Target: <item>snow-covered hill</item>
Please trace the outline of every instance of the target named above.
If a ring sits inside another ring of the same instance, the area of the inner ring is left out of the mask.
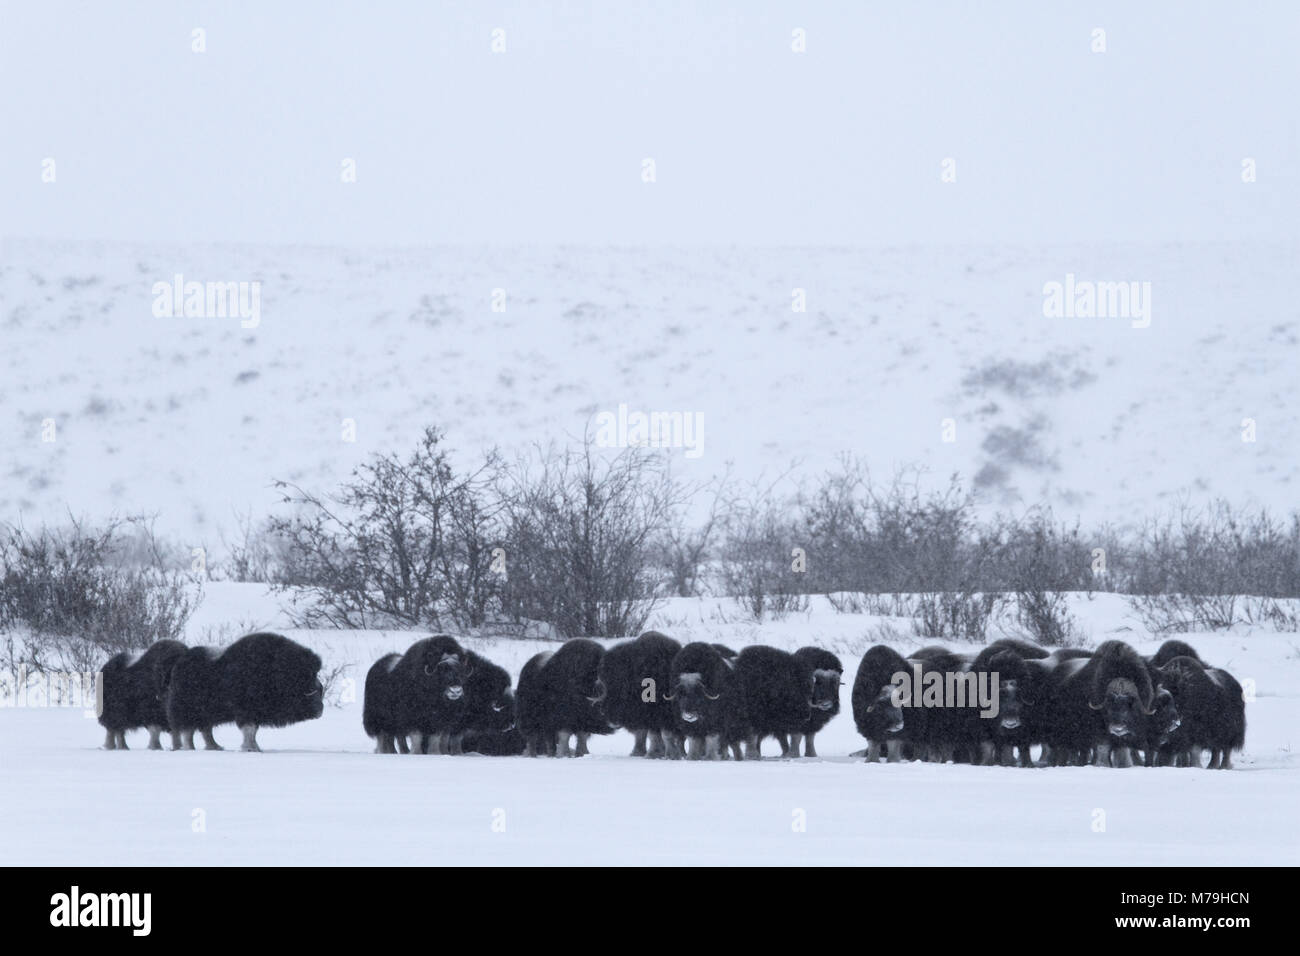
[[[261,514],[274,505],[273,477],[327,488],[370,452],[408,449],[424,425],[439,424],[464,454],[580,435],[602,410],[685,411],[703,416],[703,455],[680,460],[683,476],[708,477],[733,460],[742,479],[781,471],[797,460],[810,473],[848,450],[885,476],[901,465],[923,464],[939,478],[959,470],[993,507],[1049,501],[1063,514],[1123,523],[1179,499],[1219,495],[1287,510],[1294,505],[1300,423],[1290,398],[1300,341],[1294,244],[1182,244],[1034,247],[926,246],[876,249],[467,247],[353,250],[265,246],[187,246],[9,241],[0,246],[0,436],[7,451],[0,480],[0,516],[13,520],[145,511],[160,513],[160,529],[182,541],[215,546],[237,510]],[[177,275],[199,282],[260,282],[260,322],[245,329],[238,318],[157,317],[152,287]],[[1123,318],[1045,318],[1044,285],[1075,280],[1151,282],[1149,328]],[[344,419],[355,421],[355,443],[343,440]],[[1246,418],[1255,421],[1255,442],[1242,441]],[[799,289],[807,311],[792,310]]]

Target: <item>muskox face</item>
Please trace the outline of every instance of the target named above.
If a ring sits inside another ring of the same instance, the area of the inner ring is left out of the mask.
[[[890,684],[882,687],[873,702],[867,706],[863,721],[868,728],[867,736],[871,739],[882,739],[902,733],[904,726],[904,710],[895,702],[894,685]]]
[[[447,652],[435,646],[430,646],[424,655],[421,677],[429,691],[430,695],[455,703],[462,701],[465,696],[464,682],[471,670],[461,654]]]
[[[680,674],[664,698],[672,702],[676,714],[685,725],[711,726],[716,725],[720,719],[722,711],[721,700],[721,689],[714,690],[709,687],[700,673],[689,672]]]
[[[498,732],[505,732],[511,730],[515,725],[515,703],[513,690],[507,686],[503,692],[494,698],[490,703],[488,712],[490,716],[487,722],[487,726],[482,729]]]
[[[1020,727],[1024,718],[1025,708],[1033,705],[1033,701],[1029,696],[1024,683],[1020,678],[999,679],[997,722],[1000,728],[1006,730],[1014,730]]]
[[[1136,684],[1127,678],[1116,678],[1108,684],[1101,703],[1089,702],[1089,708],[1101,711],[1107,731],[1112,737],[1123,738],[1135,736],[1142,725],[1144,715],[1149,714],[1149,710],[1143,706]]]
[[[838,702],[841,683],[841,672],[828,669],[820,669],[813,672],[810,700],[813,710],[828,711],[833,710]]]
[[[1157,691],[1153,700],[1152,708],[1153,712],[1150,717],[1151,734],[1157,745],[1167,744],[1171,736],[1181,725],[1181,719],[1175,698],[1168,689],[1162,687]]]

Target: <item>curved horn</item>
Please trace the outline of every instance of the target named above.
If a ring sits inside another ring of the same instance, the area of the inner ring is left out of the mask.
[[[606,698],[607,694],[607,687],[603,681],[598,678],[596,684],[597,696],[593,697],[589,696],[587,698],[593,705],[598,704]]]
[[[423,669],[426,676],[434,676],[435,673],[426,662]]]
[[[870,713],[875,710],[876,705],[875,701],[866,707],[866,712]]]
[[[712,700],[716,700],[720,699],[721,694],[711,694],[706,690],[702,688],[702,692],[706,698]]]
[[[1156,708],[1152,707],[1148,708],[1145,704],[1139,704],[1140,708],[1144,714],[1150,716],[1156,714]]]
[[[1104,704],[1095,704],[1089,699],[1088,704],[1089,708],[1093,710],[1100,710],[1104,709]]]
[[[672,693],[666,692],[661,695],[661,699],[670,701],[675,699],[676,695]]]

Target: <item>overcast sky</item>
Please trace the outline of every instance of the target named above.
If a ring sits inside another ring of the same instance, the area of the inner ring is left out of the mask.
[[[110,3],[3,0],[0,4],[0,232],[3,236],[351,243],[494,242],[641,242],[886,243],[914,241],[1233,238],[1295,238],[1299,222],[1300,3],[920,3],[622,2]],[[357,182],[340,182],[343,159],[356,160]],[[941,162],[954,158],[957,182],[941,183]],[[806,53],[791,50],[793,29],[806,29]],[[492,53],[493,29],[505,29],[506,53]],[[1257,182],[1241,182],[1244,158],[1256,162]],[[195,27],[205,29],[206,53],[191,51]],[[56,182],[42,183],[42,161],[54,158]],[[1096,27],[1105,29],[1106,53],[1091,52]],[[645,158],[655,160],[656,183],[641,181]]]

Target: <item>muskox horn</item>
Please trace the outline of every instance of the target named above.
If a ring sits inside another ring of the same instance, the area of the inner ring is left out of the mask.
[[[604,700],[607,695],[607,687],[603,681],[598,678],[596,683],[597,697],[586,697],[593,705],[598,704]]]
[[[425,676],[434,676],[435,672],[426,662],[423,669]]]
[[[719,694],[713,694],[709,693],[706,689],[701,688],[702,692],[706,698],[712,700],[716,700],[720,699],[721,695]]]
[[[676,694],[666,692],[662,695],[662,699],[670,701],[675,699]]]

